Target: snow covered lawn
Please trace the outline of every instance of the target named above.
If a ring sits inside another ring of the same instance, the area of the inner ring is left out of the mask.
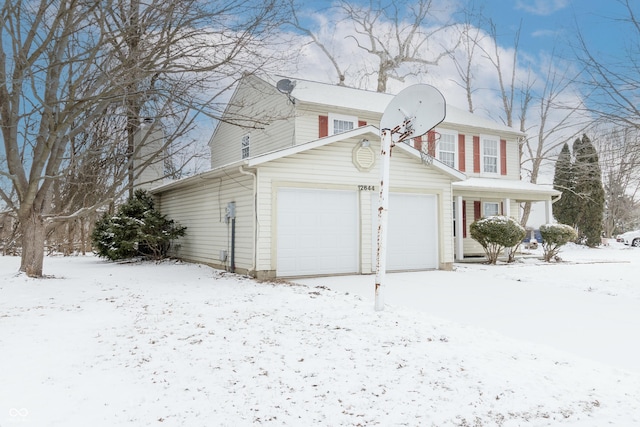
[[[606,319],[612,342],[624,340],[632,351],[637,351],[640,310],[640,250],[614,247],[590,250],[574,247],[560,253],[568,262],[558,265],[541,265],[533,260],[510,266],[457,265],[457,271],[388,274],[387,307],[382,313],[372,310],[373,276],[304,279],[305,284],[263,283],[201,266],[173,262],[114,264],[92,257],[52,257],[45,260],[45,272],[53,277],[37,280],[16,274],[20,259],[0,256],[0,426],[178,426],[311,425],[504,426],[640,426],[640,369],[604,356],[592,358],[577,346],[538,342],[532,331],[551,322],[543,311],[535,318],[526,307],[545,301],[569,307],[586,318]],[[525,327],[500,328],[511,316]],[[420,290],[411,299],[392,289]],[[353,290],[366,285],[371,292]],[[607,335],[597,332],[595,341]]]

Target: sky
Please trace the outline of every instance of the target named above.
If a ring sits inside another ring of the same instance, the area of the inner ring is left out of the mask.
[[[616,30],[613,20],[625,16],[625,8],[616,0],[506,0],[485,0],[478,3],[484,6],[485,14],[495,21],[498,27],[508,29],[512,34],[522,22],[521,37],[521,47],[530,53],[548,52],[558,47],[568,47],[577,26],[591,45],[602,51],[620,48],[620,28]],[[510,35],[503,40],[508,42],[512,40]]]

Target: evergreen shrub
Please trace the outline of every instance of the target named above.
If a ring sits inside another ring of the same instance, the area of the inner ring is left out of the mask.
[[[543,256],[545,261],[548,262],[556,258],[562,246],[569,242],[575,241],[577,238],[577,234],[574,228],[569,225],[563,224],[545,224],[540,227],[540,232],[543,239]]]
[[[480,243],[484,250],[489,264],[496,264],[499,255],[503,249],[513,247],[518,245],[526,235],[526,231],[517,221],[512,218],[504,216],[491,216],[482,218],[472,223],[470,227],[471,237]]]
[[[118,208],[117,212],[112,215],[106,213],[97,221],[92,234],[92,240],[98,256],[112,260],[121,260],[140,256],[157,260],[166,257],[172,241],[186,234],[186,228],[160,214],[154,207],[153,197],[147,192],[143,190],[137,190],[132,198]]]

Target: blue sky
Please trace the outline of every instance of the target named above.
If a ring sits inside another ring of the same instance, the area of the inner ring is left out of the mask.
[[[620,4],[618,0],[476,0],[477,5],[484,5],[485,15],[491,18],[496,22],[498,29],[502,29],[506,33],[503,42],[510,43],[513,39],[513,34],[522,21],[521,40],[521,48],[531,54],[536,54],[542,51],[551,51],[555,48],[562,50],[569,47],[569,43],[573,43],[577,26],[591,46],[599,51],[608,52],[615,51],[623,45],[622,35],[620,27],[615,25],[615,19],[627,16],[624,6]]]

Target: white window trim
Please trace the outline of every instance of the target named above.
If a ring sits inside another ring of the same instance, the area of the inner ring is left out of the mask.
[[[335,114],[330,113],[328,117],[328,135],[335,135],[334,126],[334,120],[348,121],[353,123],[353,129],[356,129],[358,126],[358,119],[356,116],[352,116]]]
[[[487,176],[500,176],[500,172],[501,166],[500,162],[501,156],[500,138],[496,135],[480,135],[480,174]],[[496,172],[486,172],[484,169],[484,160],[485,156],[484,151],[485,140],[495,140],[497,149],[496,154]]]
[[[453,142],[454,152],[453,150],[454,158],[454,169],[458,169],[458,160],[459,155],[458,150],[458,132],[449,130],[440,130],[436,129],[436,132],[440,133],[440,135],[449,135],[453,136]],[[436,145],[436,157],[439,161],[440,157],[440,145],[438,142]],[[427,143],[429,142],[424,142]]]
[[[482,202],[482,216],[484,217],[493,216],[491,215],[487,215],[486,210],[487,206],[490,205],[495,205],[497,209],[496,210],[496,215],[501,215],[500,208],[500,202],[496,202],[493,201],[489,202]]]

